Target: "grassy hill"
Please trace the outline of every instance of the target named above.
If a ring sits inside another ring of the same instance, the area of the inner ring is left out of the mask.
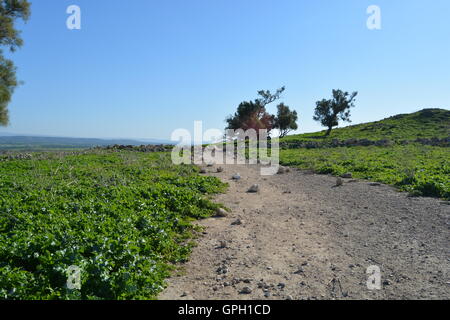
[[[325,137],[326,130],[318,132],[287,136],[281,140],[286,142],[299,141],[329,141],[335,139],[343,140],[352,139],[362,139],[375,140],[388,139],[393,141],[410,140],[421,138],[427,139],[432,138],[437,138],[441,139],[450,137],[450,111],[442,109],[425,109],[411,114],[401,114],[378,121],[374,122],[353,125],[341,128],[333,129],[330,136]]]
[[[450,148],[447,142],[441,145],[435,145],[425,142],[440,139],[448,139],[450,135],[450,111],[441,109],[425,109],[415,113],[398,115],[380,121],[350,126],[333,130],[330,137],[324,137],[325,131],[320,132],[289,136],[283,139],[281,145],[285,148],[280,151],[280,160],[282,164],[307,169],[326,174],[341,175],[345,173],[351,173],[354,178],[361,178],[393,185],[414,195],[438,197],[450,200]],[[331,140],[367,140],[372,141],[387,140],[391,143],[384,145],[349,145],[330,147]],[[315,142],[312,146],[301,147],[303,142]]]

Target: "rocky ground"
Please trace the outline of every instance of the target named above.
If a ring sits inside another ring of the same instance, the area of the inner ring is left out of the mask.
[[[261,177],[259,165],[227,165],[222,172],[217,172],[217,167],[206,167],[206,174],[217,176],[230,185],[228,192],[217,197],[217,202],[222,203],[232,211],[225,217],[205,219],[198,223],[205,227],[189,262],[179,266],[179,270],[168,282],[168,288],[160,295],[160,299],[401,299],[450,299],[450,231],[450,206],[448,202],[431,198],[415,198],[399,192],[388,186],[350,179],[342,179],[342,185],[337,187],[336,178],[292,169],[287,173]],[[367,288],[367,268],[374,265],[381,269],[381,290],[371,290]],[[260,191],[248,194],[248,188],[257,183]],[[240,173],[241,179],[233,181],[232,176]]]

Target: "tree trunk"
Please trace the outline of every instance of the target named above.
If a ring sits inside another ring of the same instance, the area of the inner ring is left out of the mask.
[[[326,136],[329,136],[332,130],[332,127],[329,127],[326,133]]]

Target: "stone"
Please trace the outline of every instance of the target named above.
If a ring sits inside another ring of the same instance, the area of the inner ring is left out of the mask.
[[[217,208],[216,211],[215,216],[218,217],[226,217],[228,216],[228,212],[225,209],[221,208]]]
[[[260,189],[258,184],[255,184],[253,185],[249,188],[247,192],[250,193],[255,193],[259,192]]]
[[[229,271],[228,267],[224,266],[220,266],[217,270],[216,272],[219,274],[227,274]]]
[[[207,173],[207,170],[205,168],[201,168],[200,171],[201,174],[203,174]]]
[[[338,187],[343,185],[343,181],[339,176],[336,180],[336,186],[338,186]]]
[[[278,172],[276,173],[280,174],[283,174],[287,172],[285,167],[281,166],[278,168]]]
[[[239,219],[237,219],[230,224],[232,225],[242,225],[242,221]]]
[[[351,179],[352,177],[352,173],[344,173],[346,174],[342,174],[341,177],[342,178]]]
[[[253,292],[252,288],[248,287],[244,287],[240,292],[242,294],[251,294]]]
[[[300,274],[304,273],[303,267],[302,269],[301,267],[296,271],[295,270],[294,274]]]
[[[233,175],[232,178],[234,180],[240,180],[241,178],[240,174],[238,173],[237,173]]]
[[[219,167],[216,169],[217,173],[220,173],[224,171],[223,167]]]

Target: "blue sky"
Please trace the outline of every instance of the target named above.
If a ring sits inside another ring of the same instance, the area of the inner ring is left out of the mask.
[[[10,126],[0,130],[4,132],[79,137],[169,138],[174,129],[181,128],[192,130],[194,120],[202,120],[205,128],[224,128],[224,117],[234,112],[240,101],[254,99],[258,90],[287,86],[282,100],[300,113],[299,132],[308,132],[322,129],[312,118],[316,100],[330,97],[332,88],[359,92],[355,108],[352,112],[353,123],[377,120],[394,114],[411,112],[427,107],[450,108],[450,0],[341,0],[183,0],[107,0],[34,0],[32,6],[32,16],[28,23],[17,25],[23,30],[24,46],[11,56],[18,67],[18,77],[25,83],[17,89],[10,105]],[[73,4],[80,6],[82,13],[82,30],[66,29],[67,7]],[[381,8],[382,30],[369,30],[366,26],[368,5],[377,5]],[[275,104],[267,109],[275,113]]]

